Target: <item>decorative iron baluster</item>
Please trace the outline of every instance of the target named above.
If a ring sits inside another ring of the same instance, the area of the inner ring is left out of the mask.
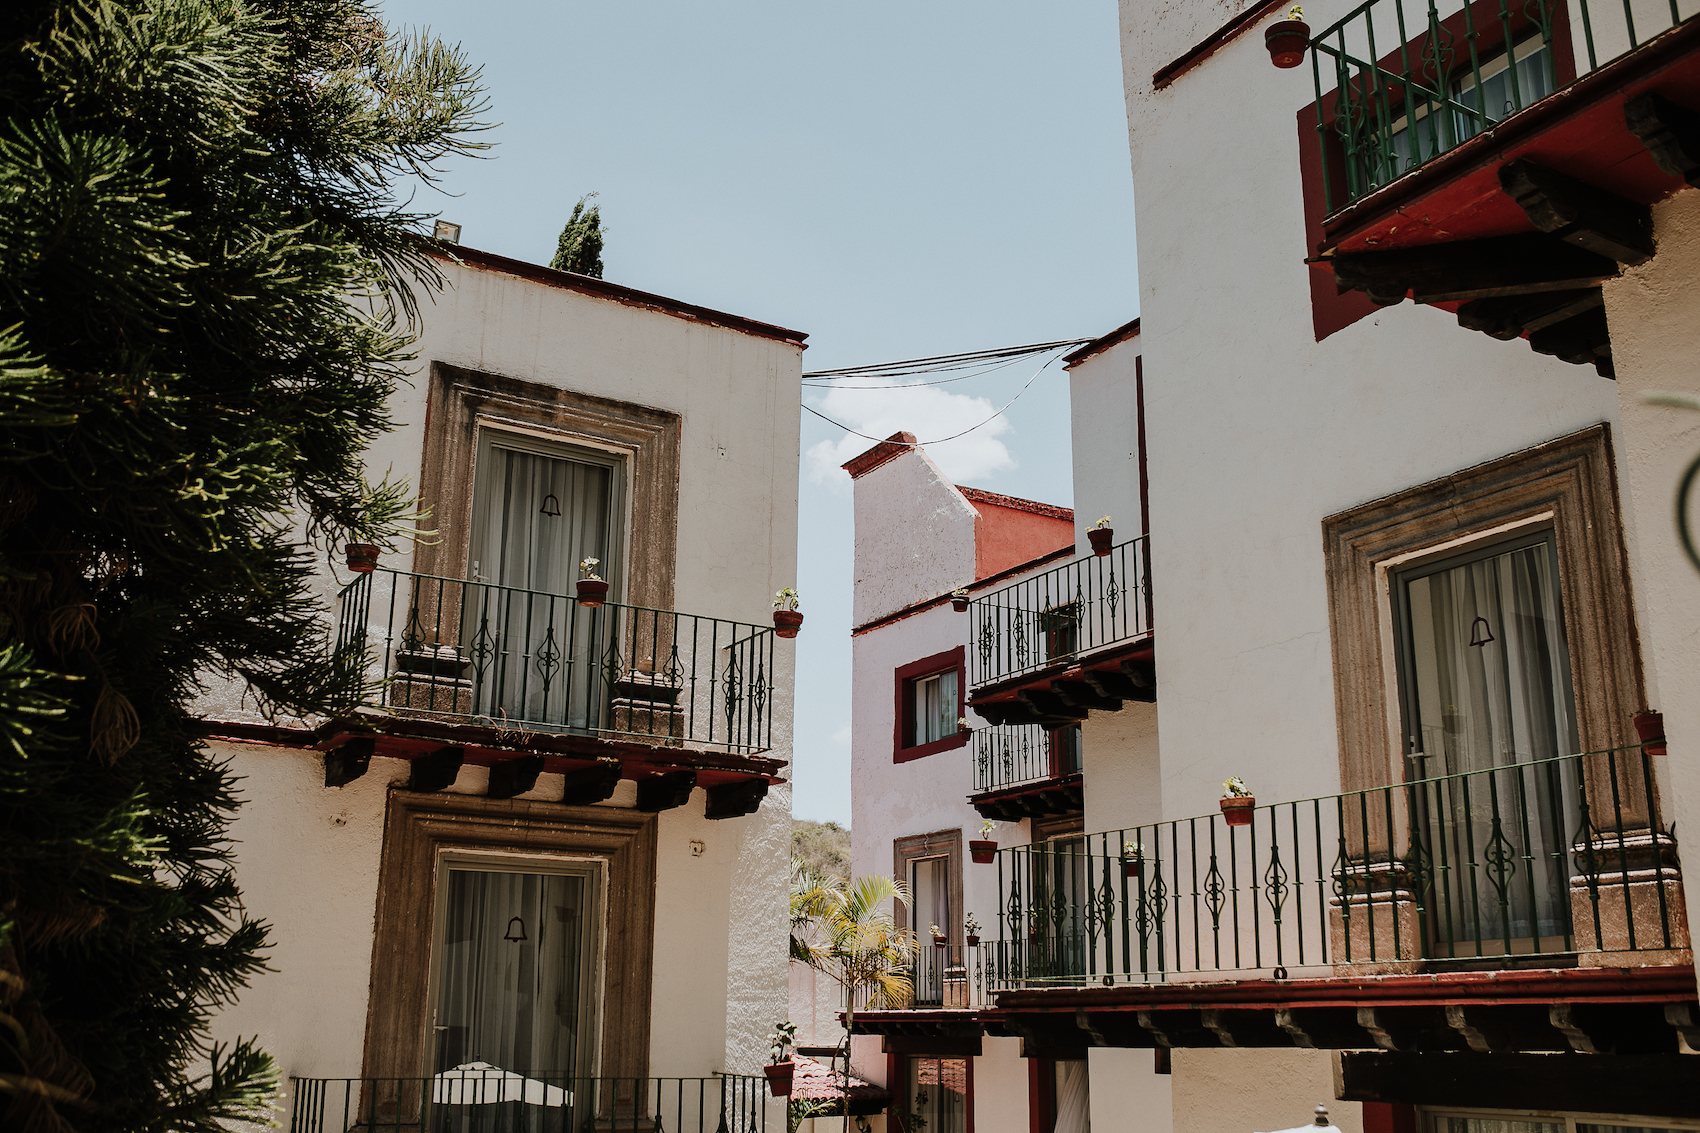
[[[728,730],[728,739],[732,739],[732,733],[744,693],[742,687],[742,675],[739,670],[736,645],[728,648],[728,658],[722,688],[723,708]]]

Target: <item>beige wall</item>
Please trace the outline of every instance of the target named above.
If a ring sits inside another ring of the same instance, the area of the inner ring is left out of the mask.
[[[1316,1105],[1326,1105],[1333,1124],[1346,1133],[1362,1133],[1362,1105],[1335,1100],[1332,1053],[1324,1051],[1263,1049],[1185,1049],[1172,1053],[1173,1133],[1260,1133],[1298,1128],[1311,1123]]]

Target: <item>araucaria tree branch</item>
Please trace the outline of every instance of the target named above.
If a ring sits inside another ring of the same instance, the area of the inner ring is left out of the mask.
[[[12,0],[0,11],[0,753],[0,1124],[34,1130],[210,1130],[266,1116],[277,1072],[252,1043],[212,1046],[207,1023],[263,967],[267,929],[243,908],[227,830],[237,803],[231,771],[205,747],[193,707],[208,680],[233,680],[266,712],[305,715],[333,711],[359,694],[357,674],[330,654],[314,579],[315,543],[396,541],[417,518],[405,484],[367,481],[362,452],[390,424],[385,406],[410,357],[416,289],[442,282],[403,200],[411,182],[434,177],[445,159],[476,151],[484,106],[477,73],[456,50],[424,37],[391,35],[366,0]]]

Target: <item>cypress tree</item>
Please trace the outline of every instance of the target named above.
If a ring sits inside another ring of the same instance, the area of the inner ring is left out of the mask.
[[[413,519],[406,485],[364,477],[361,452],[389,423],[384,406],[408,362],[417,288],[441,285],[403,196],[448,157],[481,148],[479,76],[459,52],[423,35],[391,34],[366,0],[12,0],[0,6],[0,771],[0,1113],[6,1127],[36,1130],[216,1130],[220,1121],[263,1114],[277,1071],[250,1041],[212,1047],[208,1020],[265,966],[266,928],[242,907],[228,833],[238,791],[230,771],[204,745],[196,698],[224,683],[269,714],[308,716],[334,711],[360,694],[358,674],[332,657],[314,566],[342,540],[393,544]]]
[[[587,204],[598,195],[594,192],[580,198],[576,203],[558,239],[557,250],[551,262],[552,268],[602,279],[604,269],[601,255],[604,245],[598,205]]]

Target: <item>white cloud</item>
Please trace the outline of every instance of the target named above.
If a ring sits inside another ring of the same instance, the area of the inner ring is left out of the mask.
[[[847,747],[850,745],[851,737],[851,730],[850,725],[845,724],[833,732],[830,738],[830,742],[836,746]]]
[[[883,438],[905,429],[923,442],[953,435],[987,422],[963,437],[927,446],[926,451],[953,481],[962,484],[1017,465],[1001,438],[1013,432],[1013,425],[1003,416],[987,421],[999,407],[985,398],[959,394],[924,385],[925,378],[893,388],[869,389],[833,388],[815,406],[822,414],[872,437]],[[873,440],[847,433],[835,441],[821,441],[810,447],[806,453],[811,481],[847,490],[850,481],[840,465],[873,446]]]

